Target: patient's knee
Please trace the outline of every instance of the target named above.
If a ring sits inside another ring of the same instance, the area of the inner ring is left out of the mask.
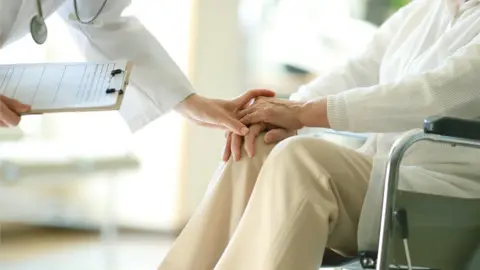
[[[315,160],[321,163],[323,160],[331,158],[332,151],[336,151],[339,147],[332,143],[325,140],[313,137],[301,136],[294,136],[283,141],[276,145],[272,151],[270,156],[278,162],[284,159],[288,160],[289,162],[296,161],[303,162],[305,158],[315,155]]]
[[[253,187],[256,181],[259,172],[263,165],[265,160],[268,156],[275,145],[276,144],[266,144],[264,141],[264,134],[260,134],[256,139],[255,144],[256,149],[255,154],[252,158],[248,157],[248,156],[242,145],[242,157],[239,161],[235,161],[231,156],[228,161],[220,166],[217,170],[210,185],[209,190],[220,184],[230,186],[242,186]]]

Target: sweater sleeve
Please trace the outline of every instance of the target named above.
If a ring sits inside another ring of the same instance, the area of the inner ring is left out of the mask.
[[[430,71],[420,74],[408,76],[399,82],[365,87],[360,87],[327,97],[327,107],[328,119],[332,128],[336,130],[342,130],[354,132],[373,132],[378,133],[399,132],[422,127],[424,118],[433,115],[448,115],[459,107],[468,105],[472,107],[463,109],[472,113],[478,110],[471,101],[480,97],[480,47],[480,34],[475,39],[452,55],[440,66]]]

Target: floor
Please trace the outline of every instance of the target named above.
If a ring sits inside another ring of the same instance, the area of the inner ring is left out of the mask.
[[[95,233],[64,230],[42,229],[23,231],[11,234],[2,234],[0,245],[0,270],[7,270],[96,270],[155,270],[163,259],[173,241],[173,237],[162,234],[131,232],[123,232],[113,244],[106,244],[100,240],[99,235]],[[321,269],[325,270],[335,270],[333,269]]]
[[[97,234],[81,232],[57,231],[48,230],[44,231],[24,234],[13,237],[3,237],[0,246],[0,269],[5,270],[62,270],[66,269],[73,270],[120,270],[143,269],[156,269],[171,245],[172,239],[164,235],[140,233],[123,233],[115,243],[109,244],[102,243]]]

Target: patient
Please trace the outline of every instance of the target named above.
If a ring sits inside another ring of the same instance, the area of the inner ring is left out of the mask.
[[[226,162],[220,167],[206,196],[162,263],[160,270],[309,270],[318,269],[321,264],[324,250],[328,248],[346,256],[357,253],[357,226],[369,183],[382,184],[385,158],[392,144],[398,136],[413,129],[422,127],[422,121],[427,116],[444,113],[451,108],[480,95],[480,6],[476,0],[462,3],[456,0],[417,0],[400,10],[380,28],[366,51],[347,63],[343,67],[300,88],[289,101],[272,98],[261,98],[237,115],[244,123],[250,125],[250,133],[244,137],[228,134],[224,158]],[[408,174],[402,174],[400,186],[414,191],[463,197],[480,197],[480,189],[478,165],[472,165],[478,158],[476,153],[457,148],[442,148],[433,150],[429,144],[418,147],[408,157]],[[351,150],[314,137],[294,136],[302,127],[320,127],[353,132],[373,134],[361,149]]]

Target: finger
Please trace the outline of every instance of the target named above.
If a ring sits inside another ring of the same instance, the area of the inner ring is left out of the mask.
[[[232,134],[231,132],[226,132],[226,143],[225,143],[223,155],[222,159],[225,163],[226,162],[230,159],[231,154],[231,150]]]
[[[8,127],[8,125],[4,122],[0,120],[0,127],[5,128],[3,127]]]
[[[237,118],[240,119],[246,116],[247,115],[252,113],[256,111],[262,109],[258,107],[260,106],[253,105],[251,106],[246,108],[238,112],[237,113]]]
[[[220,118],[219,120],[219,124],[221,124],[229,130],[239,135],[245,136],[244,135],[248,134],[249,130],[249,128],[241,122],[238,120],[230,116],[226,113],[222,113]]]
[[[237,161],[241,159],[241,154],[242,136],[236,134],[232,134],[231,148],[231,152],[233,155],[235,161]]]
[[[250,131],[245,137],[244,148],[250,158],[254,156],[255,154],[255,144],[256,138],[265,128],[263,124],[255,124],[257,125],[250,126]]]
[[[267,89],[254,89],[246,92],[240,96],[235,99],[234,98],[234,103],[236,103],[238,107],[242,107],[249,103],[251,100],[257,97],[262,96],[271,97],[275,96],[275,92],[272,91]]]
[[[289,131],[285,129],[277,128],[278,129],[274,129],[267,132],[264,137],[264,140],[266,144],[276,143],[294,135],[295,135],[295,132],[293,131]]]
[[[271,116],[274,112],[275,114],[275,109],[267,104],[257,103],[236,113],[236,115],[237,119],[241,119],[250,114],[259,113],[264,114],[265,116],[269,115]]]
[[[267,121],[267,119],[265,111],[256,111],[245,116],[240,120],[243,124],[247,125],[251,125],[259,123],[262,123]],[[271,120],[271,119],[272,118],[268,119]]]
[[[248,134],[249,130],[250,129],[239,120],[232,118],[234,117],[226,116],[226,118],[223,124],[224,124],[225,127],[238,135],[244,136],[244,135]]]
[[[19,124],[20,120],[20,116],[12,111],[11,109],[4,104],[0,103],[0,118],[3,122],[9,126],[16,126]]]
[[[17,113],[23,113],[28,111],[29,109],[30,111],[30,106],[26,104],[22,103],[17,100],[9,98],[5,96],[1,96],[0,99],[4,104],[12,110]]]
[[[246,107],[252,106],[259,103],[262,99],[267,98],[271,98],[267,96],[259,96],[257,97],[253,99],[252,99],[248,102],[239,108],[243,109],[248,108]]]

